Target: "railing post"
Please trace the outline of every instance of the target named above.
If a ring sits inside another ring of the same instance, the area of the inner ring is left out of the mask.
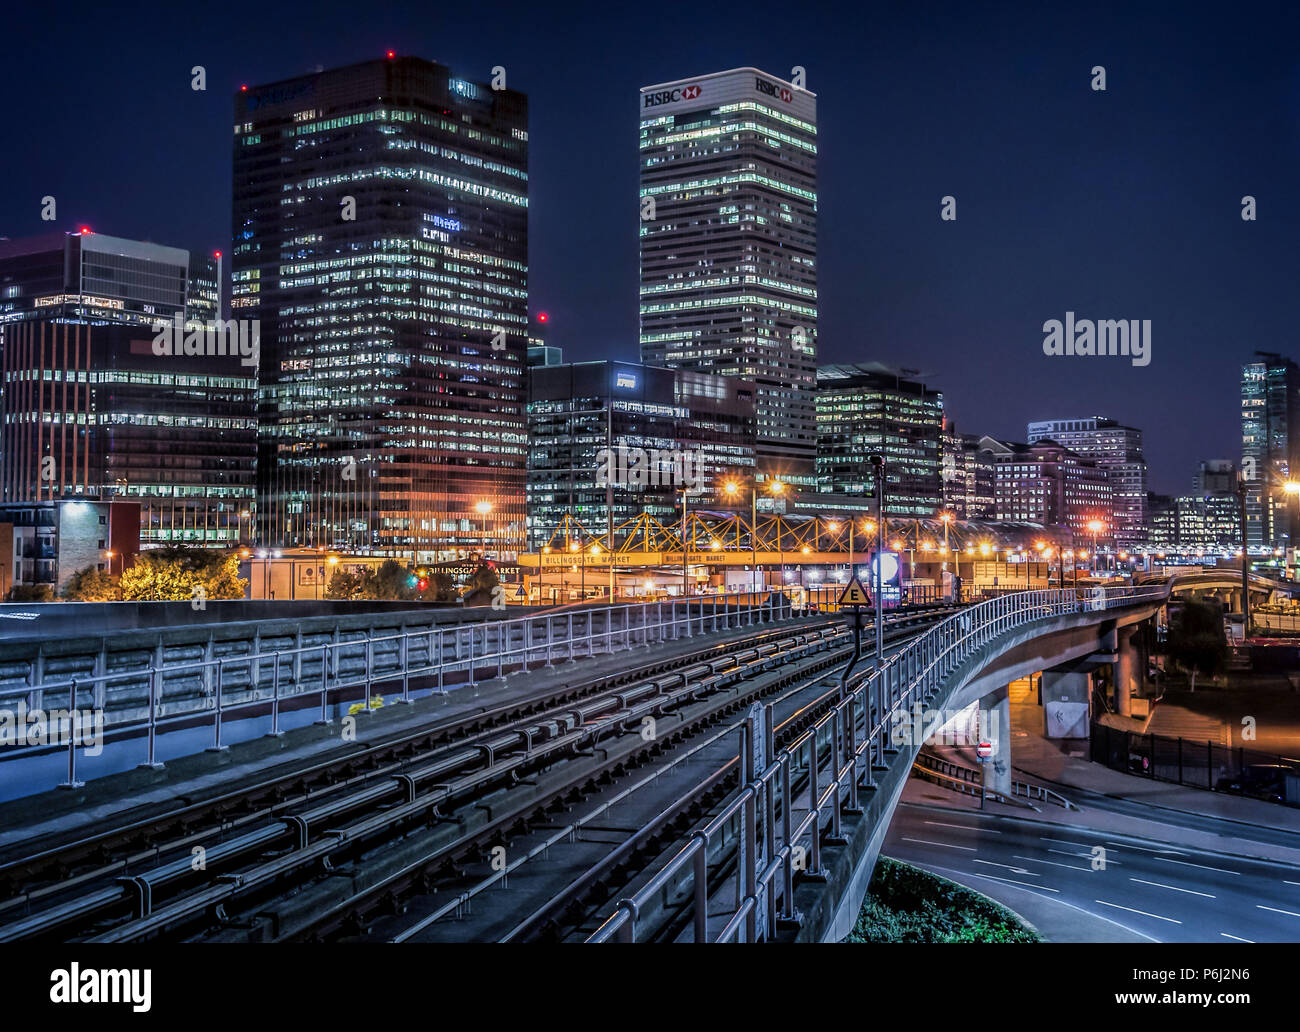
[[[328,657],[329,643],[324,643],[321,647],[322,651],[321,666],[321,684],[320,688],[321,700],[321,712],[317,724],[326,725],[331,723],[328,713]]]
[[[214,730],[214,745],[205,751],[214,752],[224,752],[229,748],[222,744],[223,681],[225,659],[217,659],[217,671],[215,695]]]
[[[272,716],[271,729],[267,737],[282,737],[282,733],[279,728],[280,676],[280,666],[281,654],[276,652],[273,659],[273,683]]]
[[[158,671],[151,663],[149,670],[148,744],[147,753],[147,762],[141,766],[150,769],[161,769],[162,765],[156,762],[156,741]]]
[[[73,678],[70,682],[69,689],[69,716],[70,724],[69,733],[67,779],[59,787],[67,789],[74,789],[83,787],[84,783],[76,779],[75,759],[76,735],[75,731],[77,707],[77,679]]]

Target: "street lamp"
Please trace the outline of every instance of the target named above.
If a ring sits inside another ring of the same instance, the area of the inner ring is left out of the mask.
[[[757,495],[757,485],[755,484],[751,490],[751,522],[750,531],[752,556],[751,569],[751,604],[758,588],[756,583],[758,574],[757,557],[756,503]],[[740,486],[735,480],[729,480],[724,485],[724,493],[730,498],[734,498],[740,491]]]
[[[1104,525],[1100,520],[1094,519],[1087,523],[1087,528],[1092,534],[1093,544],[1091,570],[1094,576],[1097,572],[1096,563],[1098,534],[1104,529]]]
[[[487,525],[487,517],[492,511],[493,507],[491,502],[486,500],[480,500],[475,505],[475,511],[483,517],[482,556],[486,561],[487,541],[488,530]]]
[[[786,579],[783,549],[780,528],[780,519],[779,514],[774,512],[774,517],[777,533],[777,538],[780,566],[781,585],[783,590]],[[769,483],[767,490],[775,497],[781,497],[785,492],[787,485],[779,480],[775,479]]]

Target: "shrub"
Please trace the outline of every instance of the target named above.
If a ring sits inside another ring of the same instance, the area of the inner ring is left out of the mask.
[[[980,894],[948,880],[886,857],[880,857],[874,872],[866,898],[847,942],[1039,942],[1039,936],[1024,926],[1012,912]]]

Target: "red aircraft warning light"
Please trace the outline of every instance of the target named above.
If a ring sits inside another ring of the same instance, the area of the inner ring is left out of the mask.
[[[539,323],[546,323],[548,320],[548,313],[544,312],[540,312],[537,317]]]

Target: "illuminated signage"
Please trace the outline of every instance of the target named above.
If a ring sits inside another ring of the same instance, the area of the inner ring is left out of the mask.
[[[685,87],[653,92],[644,95],[643,107],[647,108],[658,105],[686,100],[694,100],[698,98],[702,91],[698,84],[692,84]]]
[[[93,307],[123,310],[124,304],[123,300],[86,295],[70,295],[63,294],[43,297],[34,299],[34,307],[41,307],[73,303],[79,303]]]
[[[454,94],[474,101],[478,99],[477,88],[474,83],[459,79],[452,79],[449,83],[449,87]]]
[[[462,228],[462,223],[458,220],[437,215],[425,213],[424,218],[425,220],[442,229],[454,232],[459,232]]]
[[[246,102],[246,111],[252,111],[262,107],[283,103],[310,93],[314,92],[315,84],[311,80],[301,83],[263,91],[249,96]]]
[[[769,96],[776,97],[782,101],[788,103],[792,100],[792,90],[774,83],[769,82],[761,78],[756,78],[755,83],[755,89],[759,92]]]
[[[636,389],[637,385],[637,378],[634,373],[624,372],[616,372],[615,387],[621,389]]]

